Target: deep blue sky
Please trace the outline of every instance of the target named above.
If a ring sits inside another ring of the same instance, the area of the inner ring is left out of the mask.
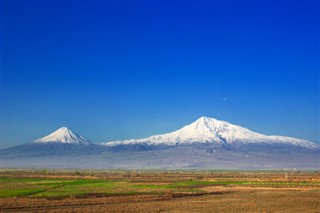
[[[26,1],[4,0],[2,7],[2,147],[8,147],[28,142],[45,135],[64,125],[95,142],[103,142],[116,139],[138,138],[173,131],[205,115],[240,125],[261,133],[291,136],[319,142],[319,4],[317,0],[285,1],[121,1]]]

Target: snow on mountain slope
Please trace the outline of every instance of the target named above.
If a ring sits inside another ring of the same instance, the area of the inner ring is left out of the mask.
[[[245,145],[254,144],[282,144],[299,146],[311,149],[320,149],[319,145],[308,141],[294,138],[279,136],[269,136],[257,133],[243,127],[239,126],[223,121],[218,120],[213,118],[206,117],[202,117],[194,122],[176,131],[170,133],[152,136],[147,138],[139,139],[135,139],[120,141],[115,141],[104,143],[104,145],[111,146],[131,144],[139,144],[158,145],[162,144],[169,145],[181,144],[202,143],[214,143],[223,145],[224,144],[228,145],[239,144]]]
[[[91,142],[83,137],[74,132],[66,127],[62,127],[60,128],[54,132],[42,138],[36,140],[31,143],[36,144],[55,143],[68,144],[75,144],[86,145],[91,144]]]

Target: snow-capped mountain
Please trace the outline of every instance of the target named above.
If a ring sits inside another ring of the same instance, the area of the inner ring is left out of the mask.
[[[81,136],[64,127],[44,137],[29,143],[1,150],[0,162],[2,167],[13,168],[56,168],[123,169],[294,169],[298,168],[305,169],[320,169],[320,146],[308,141],[288,137],[263,135],[237,125],[207,117],[202,117],[194,122],[174,132],[135,140],[115,141],[102,144],[92,143]]]
[[[69,129],[65,127],[62,127],[48,135],[44,137],[31,142],[20,145],[13,147],[1,150],[2,157],[8,157],[16,159],[22,157],[31,157],[33,158],[41,156],[59,156],[82,155],[88,153],[94,153],[99,152],[99,148],[102,147],[93,143]]]
[[[88,145],[93,143],[79,135],[66,127],[61,127],[61,128],[42,138],[40,138],[32,142],[34,144],[41,144],[52,143],[67,144],[71,144]]]
[[[316,144],[309,141],[288,137],[280,136],[269,136],[254,132],[246,128],[223,121],[207,117],[202,117],[194,122],[176,131],[170,133],[152,136],[147,138],[126,140],[122,141],[115,141],[104,143],[104,145],[111,146],[134,144],[159,145],[167,145],[190,144],[197,143],[216,144],[232,146],[233,145],[248,145],[252,144],[255,145],[259,144],[268,145],[292,145],[312,149],[319,149],[319,145]]]

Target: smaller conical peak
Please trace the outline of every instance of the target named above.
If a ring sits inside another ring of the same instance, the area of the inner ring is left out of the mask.
[[[66,127],[62,127],[57,130],[65,130],[63,131],[68,130],[70,130]]]
[[[54,132],[56,132],[62,134],[74,133],[72,130],[66,127],[62,127],[58,129]]]
[[[74,144],[87,144],[91,143],[91,142],[66,127],[61,127],[61,128],[42,138],[35,140],[34,143],[55,143]]]
[[[56,133],[65,134],[68,132],[72,132],[73,131],[66,127],[62,127],[60,128],[55,131]]]

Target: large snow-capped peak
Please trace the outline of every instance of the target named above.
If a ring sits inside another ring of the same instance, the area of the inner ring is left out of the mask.
[[[256,144],[260,143],[269,144],[287,144],[299,146],[314,149],[318,149],[319,145],[313,143],[308,141],[289,137],[279,136],[269,136],[254,132],[246,128],[223,121],[208,117],[201,117],[194,122],[176,131],[170,133],[152,136],[147,138],[139,139],[135,139],[120,141],[115,141],[104,143],[104,145],[113,146],[118,145],[133,144],[137,144],[141,143],[153,145],[163,144],[170,145],[180,144],[203,143],[230,144],[228,145],[237,144]]]
[[[53,143],[72,144],[79,144],[84,145],[91,144],[91,142],[83,137],[74,132],[66,127],[61,127],[61,128],[42,138],[36,140],[31,143]]]

